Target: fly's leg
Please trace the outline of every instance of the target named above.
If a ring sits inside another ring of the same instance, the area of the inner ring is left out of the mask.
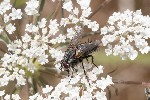
[[[89,64],[88,58],[86,58],[86,59]]]
[[[67,70],[66,70],[68,74],[68,79],[70,76],[70,72],[68,68]],[[70,77],[69,84],[71,80],[71,79]],[[72,77],[72,76],[71,75],[71,77]]]
[[[69,69],[66,70],[68,74],[68,78],[70,76],[69,73]]]
[[[61,61],[61,67],[59,69],[62,71],[63,66]]]
[[[92,64],[98,68],[96,64],[94,62],[94,57],[92,55],[88,55],[87,58],[91,57],[92,59]]]
[[[62,68],[63,67],[59,68],[62,72]]]
[[[77,72],[74,66],[73,65],[72,63],[71,67],[73,71]]]
[[[87,76],[84,66],[82,61],[82,65],[84,72],[84,73],[89,84],[90,85],[88,76]]]

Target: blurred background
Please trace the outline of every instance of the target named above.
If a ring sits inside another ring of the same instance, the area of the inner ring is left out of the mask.
[[[107,73],[111,72],[111,71],[115,70],[114,72],[109,75],[113,77],[113,79],[120,80],[129,81],[146,82],[150,82],[150,54],[145,55],[141,55],[140,52],[138,56],[134,61],[129,60],[129,59],[122,61],[120,57],[110,56],[106,56],[104,50],[104,48],[100,48],[97,52],[93,53],[94,59],[95,64],[104,66],[104,72]],[[98,11],[97,11],[95,15],[94,15],[89,19],[97,21],[100,24],[100,28],[106,25],[107,19],[108,21],[109,16],[111,16],[113,12],[118,12],[118,11],[122,12],[128,9],[135,11],[136,10],[141,9],[143,15],[150,15],[150,0],[110,0],[110,2],[103,7]],[[111,87],[111,95],[112,93],[110,100],[146,100],[146,95],[145,97],[144,89],[145,87],[140,85],[136,85],[118,84],[113,85],[118,89],[118,95],[115,94],[115,89]],[[42,12],[42,17],[46,17],[50,15],[56,8],[58,5],[59,1],[57,0],[53,3],[51,0],[45,0],[44,8]],[[99,7],[105,0],[91,0],[91,5],[92,11],[93,11]],[[16,0],[16,7],[19,8],[23,9],[25,6],[25,0]],[[94,40],[102,38],[98,35],[92,35],[94,36],[89,36],[84,38],[83,41],[86,41],[88,37],[90,40]],[[61,17],[61,8],[57,8],[59,9],[56,16],[56,17],[59,21]],[[20,22],[20,25],[22,25],[22,32],[23,30],[24,24],[22,23],[26,23],[24,20]],[[6,46],[2,43],[0,43],[0,46],[6,49]],[[55,83],[55,79],[50,78],[51,80],[49,81],[53,82],[54,85]],[[65,10],[64,15],[64,17],[67,17],[67,13]],[[2,56],[4,52],[0,52],[0,56]],[[21,95],[24,95],[24,92],[22,92]],[[26,100],[28,99],[23,99]]]

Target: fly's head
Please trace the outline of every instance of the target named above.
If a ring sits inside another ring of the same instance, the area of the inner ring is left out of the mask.
[[[75,54],[75,50],[71,48],[70,48],[68,49],[67,49],[63,58],[61,61],[61,68],[65,70],[68,70],[69,69],[71,64],[72,64],[72,59],[73,59]]]

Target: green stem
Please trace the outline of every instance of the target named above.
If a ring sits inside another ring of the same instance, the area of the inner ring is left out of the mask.
[[[61,17],[64,18],[64,9],[62,7],[64,2],[65,1],[61,0]]]
[[[16,3],[17,0],[15,0],[13,3],[13,7],[15,7]]]
[[[32,78],[33,84],[33,91],[34,89],[33,93],[36,94],[38,92],[37,87],[37,80],[34,78]]]
[[[20,94],[18,93],[22,90],[23,86],[17,86],[19,87],[14,87],[13,92],[12,90],[11,94]]]
[[[10,41],[13,41],[13,39],[5,29],[4,28],[4,32],[5,32],[7,36]]]
[[[41,0],[40,3],[39,9],[38,13],[39,11],[39,16],[36,17],[36,22],[35,24],[36,26],[40,18],[41,14],[42,11],[45,3],[45,0]]]
[[[39,76],[39,81],[41,86],[45,87],[45,85],[49,84],[44,80],[42,76]]]
[[[35,93],[34,88],[35,87],[33,83],[33,78],[32,77],[28,77],[27,80],[28,90],[28,94],[29,96],[34,94]],[[30,78],[31,78],[31,79],[30,80]],[[32,89],[32,90],[31,91],[31,89]]]

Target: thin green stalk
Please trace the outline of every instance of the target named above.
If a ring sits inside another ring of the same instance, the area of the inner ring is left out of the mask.
[[[34,87],[35,87],[33,83],[33,80],[34,79],[31,77],[30,77],[28,78],[27,79],[28,91],[28,96],[33,95],[35,92]],[[32,78],[31,80],[30,78]]]
[[[11,94],[20,94],[18,93],[22,90],[23,86],[17,86],[19,87],[14,87],[13,92],[12,90]]]
[[[13,41],[13,39],[5,29],[4,28],[4,32],[5,32],[7,36],[10,41]]]
[[[33,84],[33,89],[34,91],[33,92],[34,94],[38,92],[37,85],[37,80],[34,78],[32,78]]]
[[[37,81],[39,81],[41,86],[45,87],[45,85],[49,85],[48,84],[41,75],[40,77],[39,75],[39,80]]]
[[[64,18],[64,9],[62,8],[63,6],[64,1],[62,0],[61,1],[61,18]],[[65,33],[64,30],[64,26],[63,27],[62,25],[61,30],[63,34]]]
[[[39,16],[36,17],[36,24],[35,22],[36,26],[38,21],[39,21],[41,14],[42,11],[45,3],[45,0],[41,0],[39,8],[39,9],[38,13],[39,11]]]
[[[16,35],[18,39],[22,39],[21,38],[20,30],[19,29],[21,28],[17,28],[16,31]],[[19,21],[17,19],[16,26],[17,27],[21,26],[19,25]]]
[[[17,6],[16,5],[16,1],[18,0],[15,0],[13,3],[13,7]]]
[[[64,1],[62,0],[61,1],[61,17],[64,18],[64,9],[62,8],[63,6]]]

